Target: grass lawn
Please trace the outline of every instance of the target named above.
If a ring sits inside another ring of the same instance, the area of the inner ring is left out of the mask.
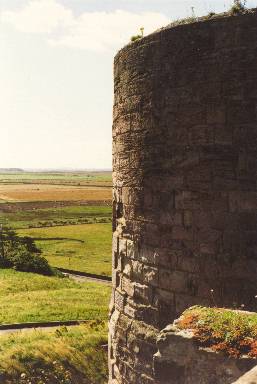
[[[109,206],[92,206],[74,205],[74,206],[51,208],[24,210],[17,210],[13,212],[2,212],[1,215],[0,222],[14,229],[22,228],[51,226],[52,225],[79,224],[79,223],[101,221],[110,222],[112,215],[112,208]],[[73,231],[77,231],[75,227]]]
[[[107,355],[106,350],[101,346],[107,343],[107,328],[105,322],[98,323],[93,321],[93,323],[74,327],[62,327],[54,331],[31,331],[0,337],[0,384],[75,384],[79,383],[84,384],[102,384],[107,383]]]
[[[78,283],[66,278],[50,277],[29,273],[19,272],[11,270],[0,269],[0,324],[7,323],[38,321],[69,320],[75,319],[104,320],[107,318],[111,287],[100,283],[87,282],[85,283]]]
[[[111,244],[112,240],[111,223],[103,224],[90,224],[44,228],[39,228],[20,230],[17,232],[23,236],[29,236],[36,239],[36,243],[42,251],[42,255],[47,258],[51,266],[72,269],[72,270],[111,276]]]

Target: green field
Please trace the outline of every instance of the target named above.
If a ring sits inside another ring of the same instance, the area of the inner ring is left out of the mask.
[[[78,205],[54,208],[34,209],[27,210],[15,209],[15,205],[13,203],[13,211],[7,212],[2,212],[0,215],[0,223],[1,223],[14,229],[25,228],[44,227],[48,226],[67,225],[67,224],[74,225],[84,223],[107,222],[111,222],[112,208],[109,206],[88,206]]]
[[[45,331],[29,331],[7,336],[1,336],[0,351],[0,380],[1,384],[72,384],[78,383],[85,384],[103,384],[107,382],[107,356],[106,349],[102,347],[107,343],[107,328],[105,323],[92,322],[88,324],[74,327],[63,327],[51,332]]]
[[[0,324],[20,322],[86,319],[90,322],[85,325],[59,328],[55,331],[24,331],[18,334],[0,336],[0,382],[4,384],[76,384],[103,384],[107,382],[107,354],[102,345],[107,343],[107,330],[106,323],[111,291],[111,287],[103,283],[88,282],[78,283],[67,278],[51,277],[5,269],[0,269]],[[16,230],[20,236],[29,236],[35,239],[37,245],[52,266],[111,276],[111,176],[111,172],[93,173],[66,173],[4,173],[0,176],[0,223]]]
[[[80,283],[75,282],[67,278],[47,277],[35,274],[0,269],[0,324],[7,323],[38,321],[69,320],[85,319],[88,320],[107,320],[108,305],[110,298],[110,287],[102,283],[96,283],[92,282]]]
[[[106,183],[107,182],[111,183],[111,171],[87,172],[80,171],[76,172],[29,172],[5,173],[0,172],[0,184],[3,183],[36,183],[39,181],[50,183],[76,183],[100,182]]]
[[[51,266],[72,269],[72,270],[111,276],[111,224],[91,224],[64,226],[60,227],[40,228],[18,230],[18,233],[23,236],[29,236],[35,239],[38,246],[42,251],[42,256],[46,257]]]

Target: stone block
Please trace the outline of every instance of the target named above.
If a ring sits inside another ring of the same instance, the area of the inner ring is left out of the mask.
[[[182,226],[173,226],[172,231],[172,238],[176,240],[193,240],[194,236],[194,233],[192,229],[189,229]]]
[[[123,268],[123,274],[127,276],[129,278],[133,277],[132,276],[132,261],[128,258],[123,258],[122,264]]]
[[[117,289],[116,289],[114,294],[114,298],[115,308],[120,311],[123,312],[124,308],[125,301],[125,297],[123,293],[122,293]]]
[[[124,276],[122,276],[121,281],[122,292],[123,290],[128,296],[133,297],[135,289],[134,288],[134,284],[131,280]]]
[[[118,288],[120,285],[120,272],[116,270],[113,270],[112,277],[112,284],[114,288]]]
[[[119,255],[122,256],[126,256],[127,254],[127,240],[123,238],[119,238]]]
[[[144,304],[151,305],[152,301],[153,291],[152,293],[152,289],[150,286],[139,284],[141,283],[134,283],[134,300],[137,302],[143,303]]]
[[[130,240],[127,240],[127,257],[131,259],[136,259],[137,257],[137,245],[135,244],[136,243]]]
[[[159,280],[158,277],[159,277],[158,273],[158,269],[153,267],[148,266],[144,266],[143,269],[143,281],[151,286],[155,286],[156,288],[159,284]]]
[[[184,227],[186,227],[187,228],[192,226],[193,222],[193,213],[191,211],[187,210],[185,212],[184,210],[183,217],[183,223]]]
[[[195,273],[200,273],[200,263],[197,257],[184,255],[178,255],[177,259],[177,263],[176,268],[181,271]]]
[[[161,268],[159,271],[159,276],[160,288],[168,290],[172,292],[182,292],[182,293],[187,291],[187,283],[188,273],[180,271],[170,271]]]
[[[223,354],[214,352],[207,348],[199,348],[194,340],[193,333],[189,330],[179,330],[175,324],[167,326],[159,335],[157,343],[158,351],[154,356],[154,377],[157,384],[169,384],[174,383],[178,384],[197,383],[208,384],[212,383],[219,384],[229,384],[231,383],[254,366],[255,366],[255,360],[250,358],[239,359],[231,357],[229,359]]]

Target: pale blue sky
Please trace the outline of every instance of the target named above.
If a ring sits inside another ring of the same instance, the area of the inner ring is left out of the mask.
[[[127,42],[133,34],[143,25],[147,34],[175,19],[191,15],[191,7],[194,6],[196,15],[200,16],[211,11],[222,12],[231,6],[232,0],[86,0],[0,0],[0,101],[1,105],[0,122],[0,167],[49,168],[65,167],[78,168],[111,168],[111,135],[113,90],[112,85],[112,63],[115,52]],[[257,6],[257,0],[246,3],[250,7]]]

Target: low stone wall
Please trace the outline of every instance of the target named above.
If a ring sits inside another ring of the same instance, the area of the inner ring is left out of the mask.
[[[257,384],[257,364],[255,367],[240,378],[235,382],[232,384]]]
[[[158,352],[154,356],[154,370],[155,384],[231,384],[251,369],[256,365],[256,359],[246,357],[238,358],[228,357],[222,353],[217,353],[207,348],[200,348],[195,342],[191,331],[181,331],[174,325],[170,325],[160,332],[157,341]],[[238,384],[250,384],[252,381],[239,381]],[[257,383],[255,380],[253,383]]]

